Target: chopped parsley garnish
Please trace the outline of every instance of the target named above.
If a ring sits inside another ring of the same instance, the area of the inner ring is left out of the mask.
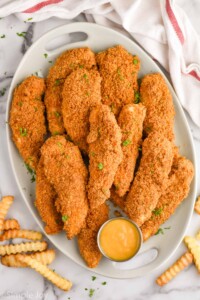
[[[120,79],[123,80],[124,80],[124,78],[121,73],[121,69],[119,67],[117,70],[117,74],[118,74]]]
[[[91,151],[90,154],[93,158],[96,154],[95,153]]]
[[[135,92],[135,99],[134,103],[137,104],[140,102],[140,96],[139,92]]]
[[[4,33],[3,35],[0,36],[0,38],[5,38],[6,37]]]
[[[23,104],[24,103],[20,101],[19,103],[18,101],[18,104],[21,108]]]
[[[61,147],[63,146],[61,142],[57,142],[57,144],[60,148]]]
[[[138,151],[142,151],[142,148],[140,147],[138,147]]]
[[[23,22],[25,23],[29,21],[33,20],[33,18],[28,18],[28,19]]]
[[[27,129],[25,128],[20,127],[19,132],[20,130],[20,135],[24,137],[27,136]]]
[[[110,106],[111,110],[112,113],[114,110],[114,108],[115,106],[113,102]]]
[[[6,92],[6,88],[2,88],[4,89],[0,90],[0,96],[4,96],[5,92]]]
[[[163,208],[157,208],[153,210],[152,213],[157,216],[161,214],[163,210]]]
[[[98,169],[101,170],[102,170],[104,166],[103,165],[102,163],[98,163]]]
[[[89,75],[85,74],[84,73],[83,78],[85,78],[86,82],[88,82],[89,81],[88,76]]]
[[[161,228],[159,228],[157,232],[156,231],[155,235],[162,234],[163,235],[164,234],[164,230]]]
[[[85,288],[86,292],[88,289],[89,288]]]
[[[151,130],[151,127],[147,127],[144,129],[148,132],[152,131]]]
[[[138,64],[138,59],[133,59],[133,64],[136,65]]]
[[[25,38],[27,33],[28,32],[23,32],[19,33],[17,32],[16,34],[21,37]]]
[[[54,114],[57,118],[60,117],[60,113],[56,111],[55,113],[54,111]]]
[[[131,145],[131,141],[128,139],[124,141],[123,141],[122,145],[125,146],[129,145],[130,143]]]
[[[65,222],[69,219],[69,216],[65,215],[62,216],[62,221]]]
[[[92,276],[92,281],[96,280],[96,276]]]
[[[55,80],[55,84],[56,86],[60,85],[60,80],[58,79]]]
[[[80,67],[81,69],[85,67],[83,65],[79,65],[79,69]]]
[[[89,292],[89,297],[92,297],[94,294],[95,290],[94,289],[90,289]]]
[[[54,131],[56,132],[53,132],[52,136],[53,134],[53,136],[61,134],[57,131]]]
[[[52,63],[52,61],[47,61],[50,63]]]
[[[44,53],[44,57],[47,58],[48,56],[48,54],[46,53]]]
[[[31,182],[35,182],[35,180],[36,176],[35,178],[36,174],[35,171],[28,165],[30,164],[25,163],[25,165],[27,169],[28,172],[32,175],[31,180]]]
[[[163,235],[164,234],[164,230],[161,228],[159,228],[157,232],[156,231],[155,235],[162,234]],[[167,227],[163,228],[166,230],[172,229],[171,228],[171,226]]]
[[[87,90],[86,95],[89,96],[90,96],[90,94]]]
[[[38,110],[38,108],[36,107],[34,107],[35,112],[39,111]]]
[[[108,283],[106,282],[102,282],[102,285],[106,285]]]

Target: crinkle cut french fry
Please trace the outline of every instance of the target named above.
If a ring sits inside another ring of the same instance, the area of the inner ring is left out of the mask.
[[[42,238],[42,234],[40,232],[28,230],[18,230],[15,229],[6,231],[1,235],[0,236],[0,241],[8,240],[9,239],[22,238],[32,240],[41,240]]]
[[[18,221],[15,219],[6,219],[8,220],[4,220],[3,225],[3,230],[18,229],[18,230],[20,229],[20,225]]]
[[[197,199],[197,200],[195,204],[194,211],[195,209],[196,213],[200,214],[200,195]]]
[[[0,202],[0,231],[2,231],[4,226],[3,227],[5,217],[6,217],[8,211],[14,200],[14,197],[12,196],[4,196]]]
[[[3,256],[7,254],[14,254],[24,252],[30,252],[34,251],[34,252],[38,251],[42,251],[46,249],[47,247],[47,243],[43,241],[42,242],[38,241],[39,242],[30,242],[17,244],[1,245],[0,246],[0,255]]]
[[[161,286],[165,285],[166,284],[170,281],[175,277],[183,270],[193,262],[193,256],[190,252],[186,252],[170,267],[160,276],[157,278],[156,283]]]
[[[199,273],[200,273],[200,247],[195,239],[196,238],[194,238],[190,236],[186,236],[184,239],[184,241],[188,249],[193,256],[195,265]]]
[[[45,265],[44,265],[35,259],[32,258],[28,256],[26,256],[22,258],[19,258],[19,262],[20,261],[27,264],[30,267],[39,273],[43,276],[50,281],[59,288],[65,291],[69,291],[72,286],[72,283],[68,280],[62,277],[50,269]]]
[[[30,254],[16,254],[6,255],[1,258],[1,263],[6,266],[9,267],[27,267],[26,263],[20,261],[19,258],[24,258],[24,256],[30,256],[30,257],[35,259],[45,265],[49,265],[55,258],[55,251],[52,249],[47,249],[46,251],[38,252]]]

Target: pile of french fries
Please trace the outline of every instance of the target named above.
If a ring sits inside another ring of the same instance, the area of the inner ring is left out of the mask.
[[[176,277],[178,273],[179,273],[194,262],[195,266],[200,274],[200,246],[197,242],[197,240],[200,240],[200,230],[195,237],[187,236],[184,238],[184,242],[188,249],[188,251],[181,256],[177,261],[162,274],[156,279],[156,283],[161,286],[165,285],[175,277]],[[199,196],[195,204],[195,208],[196,213],[200,214],[200,196]]]
[[[12,244],[0,245],[0,250],[1,262],[4,266],[11,267],[29,267],[33,269],[42,275],[51,282],[59,288],[67,292],[72,287],[72,283],[68,280],[62,277],[48,267],[47,266],[54,260],[55,256],[55,251],[52,249],[47,249],[47,242],[42,240],[42,236],[41,232],[28,230],[20,229],[20,225],[18,221],[14,219],[5,219],[9,209],[12,204],[14,200],[14,196],[6,196],[1,199],[0,204],[0,241],[5,241],[11,239],[19,238],[26,239],[32,241],[16,244]]]

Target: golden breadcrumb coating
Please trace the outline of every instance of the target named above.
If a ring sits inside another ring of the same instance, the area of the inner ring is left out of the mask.
[[[71,72],[75,70],[84,68],[89,70],[96,65],[94,53],[88,48],[79,48],[68,50],[61,54],[56,60],[54,65],[50,69],[47,78],[47,89],[45,95],[45,103],[47,111],[47,115],[49,130],[52,135],[61,134],[64,132],[64,127],[61,108],[62,100],[62,95],[61,95],[64,82],[66,78]]]
[[[90,118],[89,117],[90,125],[90,132],[87,138],[87,141],[89,145],[89,161],[90,159],[89,168],[90,176],[88,186],[88,197],[90,204],[91,209],[96,208],[107,200],[110,196],[110,189],[114,180],[115,175],[118,167],[122,160],[121,137],[121,132],[114,115],[110,110],[110,108],[106,105],[99,105],[91,111]]]
[[[141,101],[147,109],[146,117],[144,121],[144,129],[147,136],[151,132],[159,132],[163,134],[167,138],[171,141],[175,140],[174,139],[174,120],[175,112],[172,97],[165,81],[161,74],[157,73],[158,74],[149,74],[145,76],[142,80],[140,88]]]
[[[86,151],[87,153],[88,147],[86,140],[87,136],[89,133],[89,118],[90,110],[96,105],[101,104],[101,85],[100,87],[101,79],[99,73],[95,70],[78,69],[70,74],[66,79],[63,88],[62,96],[63,100],[62,105],[62,111],[64,126],[66,130],[70,137],[76,145],[78,145],[80,149]]]
[[[116,192],[116,190],[113,186],[110,191],[111,191],[111,194],[110,199],[113,203],[114,205],[118,206],[121,210],[125,212],[125,205],[126,195],[125,195],[122,197],[120,197]]]
[[[104,203],[97,208],[89,211],[86,221],[86,228],[83,228],[78,236],[78,244],[80,253],[83,258],[86,262],[88,266],[88,267],[92,268],[96,267],[99,263],[102,257],[102,255],[100,251],[99,250],[97,243],[97,233],[102,224],[108,220],[109,210],[108,206]]]
[[[125,195],[125,194],[129,189],[131,183],[133,179],[136,162],[139,152],[142,141],[143,123],[146,113],[146,108],[141,104],[128,104],[123,107],[120,113],[118,120],[118,124],[120,127],[122,135],[122,142],[123,160],[119,166],[115,176],[114,183],[116,189],[116,193],[121,197]]]
[[[10,118],[9,123],[11,127],[12,131],[12,136],[13,140],[21,155],[23,159],[34,171],[38,163],[39,151],[44,141],[46,130],[44,112],[44,105],[42,99],[42,97],[45,91],[45,84],[44,79],[34,76],[30,76],[23,81],[19,86],[15,88],[10,113]]]
[[[146,240],[157,232],[161,224],[163,224],[175,211],[182,201],[186,198],[188,194],[190,189],[190,185],[194,175],[194,169],[193,164],[189,160],[184,157],[179,157],[174,161],[170,175],[167,189],[163,193],[159,199],[155,209],[152,212],[151,218],[143,224],[141,228],[144,240]]]
[[[167,140],[161,133],[157,132],[158,133],[151,133],[144,141],[142,147],[142,156],[139,168],[137,172],[130,191],[126,199],[126,203],[125,208],[127,213],[132,220],[136,222],[139,227],[147,220],[151,217],[152,210],[155,208],[160,197],[167,185],[168,175],[171,169],[173,158],[173,148],[172,143]]]
[[[70,142],[63,136],[56,136],[48,139],[43,146],[41,150],[42,156],[44,160],[44,172],[48,180],[54,187],[58,195],[58,197],[55,203],[57,209],[62,215],[62,219],[64,223],[64,229],[67,233],[67,237],[70,239],[79,233],[81,229],[84,225],[88,210],[88,205],[86,195],[86,186],[88,177],[88,173],[83,161],[81,154],[77,146]]]
[[[61,216],[57,211],[55,205],[55,201],[57,197],[57,193],[53,187],[49,182],[46,177],[44,171],[44,166],[43,157],[41,157],[38,164],[36,171],[36,196],[35,205],[44,223],[46,223],[45,230],[47,234],[53,234],[57,233],[62,230],[63,226],[63,222],[62,221]]]
[[[114,114],[118,115],[122,107],[126,104],[133,103],[134,101],[134,90],[136,91],[138,87],[137,80],[137,75],[140,68],[140,61],[138,57],[132,55],[124,48],[120,45],[110,48],[102,52],[100,52],[96,55],[96,59],[100,74],[102,78],[102,83],[101,87],[102,95],[102,102],[110,106]]]

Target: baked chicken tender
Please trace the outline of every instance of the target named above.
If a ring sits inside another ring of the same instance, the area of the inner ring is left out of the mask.
[[[102,257],[102,255],[98,247],[97,242],[97,235],[98,231],[102,224],[108,220],[109,213],[109,209],[107,205],[104,203],[97,208],[93,210],[90,210],[86,220],[86,227],[82,229],[79,235],[78,236],[78,244],[80,253],[83,258],[86,262],[89,268],[95,268],[99,263]]]
[[[110,196],[110,189],[114,180],[115,175],[119,165],[122,161],[121,136],[121,132],[114,115],[110,109],[107,105],[100,105],[92,109],[89,120],[90,122],[90,132],[87,138],[87,141],[89,145],[89,170],[90,176],[88,186],[88,197],[91,209],[97,208],[97,207],[105,202]]]
[[[152,210],[154,210],[161,195],[166,188],[167,184],[168,176],[170,172],[173,160],[173,147],[172,143],[165,138],[162,134],[158,132],[159,133],[151,133],[144,141],[142,147],[142,156],[139,168],[137,172],[129,193],[128,194],[126,200],[125,209],[129,217],[139,226],[140,226],[147,220],[151,217]]]
[[[109,105],[115,115],[118,115],[121,109],[125,104],[129,104],[134,102],[134,90],[136,91],[138,88],[137,79],[137,75],[140,68],[140,61],[138,57],[130,54],[126,49],[119,45],[101,52],[96,55],[96,60],[102,80],[101,88],[102,96],[102,100],[103,104]]]
[[[88,48],[78,48],[74,49],[68,50],[61,54],[56,60],[54,64],[50,69],[46,80],[47,84],[47,89],[45,95],[45,103],[47,112],[47,116],[49,129],[52,135],[61,134],[65,132],[63,121],[61,108],[62,102],[62,90],[64,82],[67,76],[74,70],[84,68],[89,70],[96,65],[94,53]]]
[[[157,73],[158,74],[149,74],[145,76],[142,80],[140,88],[141,101],[143,105],[147,108],[146,117],[144,121],[144,130],[147,136],[151,132],[159,132],[163,134],[167,138],[171,141],[174,141],[174,122],[175,112],[172,97],[165,81],[161,74]]]
[[[57,211],[55,206],[55,202],[57,195],[56,191],[47,179],[44,173],[44,166],[43,157],[41,157],[38,164],[36,171],[36,196],[35,205],[41,218],[46,225],[45,228],[44,228],[47,234],[55,234],[62,230],[63,226],[63,224],[61,216]]]
[[[139,153],[139,149],[141,145],[142,141],[143,123],[146,113],[146,108],[141,104],[128,104],[122,108],[121,112],[118,119],[118,124],[120,127],[122,135],[122,142],[123,160],[119,166],[115,176],[114,183],[116,189],[116,193],[122,198],[128,190],[133,179],[136,162]]]
[[[44,163],[44,172],[48,180],[53,186],[56,191],[58,196],[55,203],[57,211],[61,213],[64,224],[63,228],[66,232],[69,240],[79,233],[82,227],[84,227],[88,209],[88,205],[86,195],[86,186],[88,177],[88,173],[83,161],[80,151],[77,146],[70,142],[63,136],[55,136],[49,138],[45,143],[41,149],[41,151]]]
[[[78,69],[70,74],[65,81],[63,88],[62,96],[63,100],[62,105],[62,111],[64,126],[67,132],[74,143],[78,145],[80,149],[86,152],[88,151],[88,146],[86,140],[87,136],[89,133],[89,118],[90,110],[96,105],[101,104],[101,85],[100,87],[101,79],[99,73],[95,70]]]
[[[194,168],[192,162],[184,157],[179,157],[174,161],[170,175],[169,180],[168,187],[160,197],[155,209],[152,212],[151,218],[142,225],[141,230],[143,235],[143,239],[146,240],[157,232],[161,224],[163,224],[175,211],[182,201],[186,198],[188,194],[190,189],[190,185],[194,175]]]
[[[42,97],[45,91],[45,84],[44,79],[34,76],[30,76],[23,81],[19,86],[15,88],[10,113],[10,118],[9,122],[12,132],[12,138],[22,157],[26,164],[31,168],[35,170],[38,162],[39,156],[39,152],[44,140],[46,134],[46,130],[44,112],[44,105],[42,99]]]

